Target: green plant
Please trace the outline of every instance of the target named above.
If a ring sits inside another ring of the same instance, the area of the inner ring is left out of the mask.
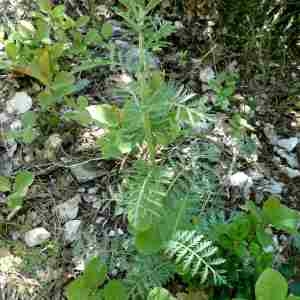
[[[256,300],[299,300],[300,298],[296,296],[290,295],[288,297],[288,284],[285,278],[277,271],[273,269],[269,268],[264,271],[260,276],[257,281],[255,286],[255,290]]]
[[[176,300],[169,292],[169,291],[163,288],[159,288],[155,287],[157,288],[152,289],[149,294],[147,300]]]
[[[73,281],[69,284],[66,290],[66,295],[69,300],[112,300],[127,299],[126,291],[121,281],[115,280],[111,280],[104,284],[108,280],[106,267],[97,256],[88,262],[83,273],[80,277]]]
[[[235,92],[238,78],[239,78],[237,74],[233,73],[225,72],[223,72],[219,74],[216,78],[209,81],[209,87],[215,92],[216,96],[216,100],[214,104],[215,107],[224,111],[228,110],[232,101],[232,98]]]
[[[66,12],[64,5],[55,5],[49,0],[37,0],[39,9],[33,13],[30,21],[22,21],[12,28],[5,42],[6,57],[4,61],[4,69],[17,75],[33,77],[41,86],[41,91],[37,96],[39,108],[36,113],[28,112],[22,118],[22,129],[12,133],[12,136],[21,142],[30,143],[35,139],[39,131],[46,131],[43,126],[48,126],[48,124],[60,122],[58,110],[61,105],[67,104],[74,111],[65,117],[69,120],[74,120],[85,125],[90,121],[84,107],[88,105],[82,97],[72,101],[68,97],[79,92],[90,83],[87,79],[77,80],[77,74],[95,67],[108,64],[108,59],[93,58],[93,48],[101,44],[105,49],[108,40],[112,34],[112,25],[108,23],[103,23],[99,30],[95,28],[87,28],[89,17],[83,16],[74,21]],[[47,125],[42,124],[47,118]],[[73,109],[77,104],[77,110]]]
[[[300,221],[300,214],[296,211],[291,209],[280,203],[279,199],[270,197],[264,204],[261,210],[252,202],[247,202],[244,208],[246,212],[239,212],[226,221],[223,215],[213,216],[202,222],[200,226],[200,231],[203,232],[212,239],[219,248],[220,253],[228,259],[223,267],[231,275],[227,277],[229,286],[235,287],[237,295],[242,298],[245,297],[252,297],[253,290],[249,286],[250,281],[253,285],[259,275],[267,268],[279,263],[276,259],[278,251],[273,238],[276,230],[280,230],[293,235],[297,234]],[[247,282],[246,287],[240,282]]]
[[[9,208],[14,209],[22,206],[24,198],[26,197],[29,188],[32,184],[34,180],[34,177],[32,173],[27,171],[22,171],[18,172],[14,180],[14,184],[12,185],[10,178],[2,176],[0,176],[0,192],[10,192],[10,193],[7,198],[7,204]]]
[[[196,231],[180,231],[176,233],[175,237],[167,242],[165,253],[172,258],[175,258],[176,263],[182,265],[183,271],[189,273],[194,276],[200,273],[201,275],[201,284],[208,280],[207,279],[210,273],[213,275],[214,282],[217,283],[224,282],[221,274],[225,271],[216,269],[221,265],[224,264],[225,260],[216,256],[218,248],[214,246],[212,242],[205,240],[203,235],[198,235]]]

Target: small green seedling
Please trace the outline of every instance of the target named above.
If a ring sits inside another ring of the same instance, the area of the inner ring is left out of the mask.
[[[112,280],[108,281],[107,270],[106,266],[101,262],[100,258],[96,257],[89,261],[83,273],[80,277],[69,284],[66,290],[66,295],[69,300],[114,300],[127,299],[126,291],[121,281],[116,280]]]
[[[16,176],[13,185],[9,177],[0,176],[0,192],[11,192],[7,198],[7,204],[10,209],[15,209],[19,207],[22,207],[24,198],[26,197],[29,188],[32,184],[34,180],[34,177],[32,173],[27,171],[20,171]]]

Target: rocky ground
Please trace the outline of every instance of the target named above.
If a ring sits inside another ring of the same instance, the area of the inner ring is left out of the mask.
[[[43,137],[44,143],[37,148],[32,145],[21,145],[13,140],[0,139],[0,175],[13,176],[20,168],[32,171],[36,176],[22,209],[11,212],[7,210],[5,194],[0,193],[0,287],[6,299],[63,299],[63,288],[75,275],[83,269],[84,261],[96,254],[107,259],[111,274],[121,273],[127,268],[126,256],[115,257],[111,249],[117,253],[126,252],[126,222],[121,211],[114,211],[114,202],[120,181],[119,172],[122,167],[103,160],[95,144],[95,140],[102,134],[101,130],[92,127],[65,133],[59,131]],[[228,115],[220,113],[213,128],[207,128],[206,124],[199,124],[195,131],[199,137],[205,131],[208,140],[218,146],[222,158],[216,171],[218,176],[224,184],[224,195],[227,209],[233,209],[240,206],[242,199],[249,198],[260,204],[265,196],[270,194],[279,196],[290,207],[300,209],[300,126],[296,110],[285,111],[284,115],[273,105],[274,95],[265,90],[256,94],[256,106],[254,110],[247,104],[248,95],[253,95],[253,86],[249,85],[240,87],[235,96],[239,100],[240,109],[247,113],[252,127],[251,137],[256,143],[256,148],[249,152],[242,150],[231,137],[228,122]],[[170,46],[164,53],[152,58],[153,68],[161,67],[165,69],[168,77],[186,85],[201,95],[206,95],[214,102],[213,95],[207,87],[208,80],[215,76],[218,70],[215,63],[208,63],[205,57],[198,58],[191,55],[187,59],[181,54],[185,45],[190,42],[189,37],[183,35],[189,31],[190,25],[181,18],[174,21],[179,33],[172,37]],[[32,87],[28,88],[27,83],[17,78],[1,73],[0,88],[0,132],[20,128],[20,115],[35,106]],[[87,93],[95,103],[102,98],[110,98],[116,101],[123,101],[113,96],[110,89],[112,84],[125,84],[131,77],[129,70],[118,70],[101,79],[95,74],[94,87]],[[10,1],[8,6],[0,4],[0,24],[11,20],[23,18],[28,10],[28,4],[20,1]],[[135,59],[137,50],[131,43],[125,28],[117,20],[113,20],[115,36],[115,44],[125,52],[125,56],[131,55]],[[223,63],[224,69],[239,71],[240,67],[237,61],[230,58]],[[204,40],[209,40],[210,27],[198,24],[202,29]],[[284,245],[285,236],[278,236],[279,242]],[[4,50],[0,40],[0,51]],[[211,50],[209,42],[206,51]],[[293,76],[300,75],[295,72]]]

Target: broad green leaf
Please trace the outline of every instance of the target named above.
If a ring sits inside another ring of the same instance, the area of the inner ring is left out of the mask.
[[[87,265],[84,271],[82,278],[84,285],[90,288],[91,289],[95,289],[104,283],[105,280],[107,275],[107,269],[105,265],[104,265],[99,257],[94,257],[96,258],[91,259]]]
[[[17,47],[15,43],[14,43],[11,42],[6,44],[5,49],[7,55],[10,60],[14,61],[16,60],[18,55],[18,51]]]
[[[160,251],[162,247],[163,243],[162,237],[161,237],[158,226],[152,226],[151,228],[146,231],[136,233],[135,238],[135,245],[138,251],[143,254],[148,255],[156,253]]]
[[[256,300],[286,300],[287,295],[288,291],[288,285],[286,280],[278,271],[268,268],[261,274],[257,281],[255,286],[255,290]]]
[[[87,107],[87,110],[90,114],[93,120],[94,120],[98,122],[102,125],[104,125],[108,127],[115,127],[119,125],[121,112],[120,111],[117,107],[109,105],[110,104],[104,104],[102,105],[94,105]]]
[[[106,266],[102,264],[100,258],[96,257],[91,259],[87,265],[82,275],[77,279],[72,282],[67,286],[66,293],[68,300],[84,300],[97,299],[92,295],[97,292],[97,288],[103,284],[106,278],[107,271]]]
[[[89,300],[90,290],[90,289],[85,286],[83,280],[82,282],[82,278],[80,278],[73,281],[67,286],[66,291],[66,295],[68,300]]]
[[[149,294],[147,300],[176,300],[169,292],[169,291],[163,288],[155,287],[157,288],[152,289]]]
[[[46,13],[51,11],[52,5],[51,1],[49,0],[38,0],[37,2],[41,10],[41,11],[46,12]]]
[[[279,230],[283,230],[291,234],[296,234],[297,232],[297,227],[300,221],[300,213],[295,210],[291,209],[280,203],[279,199],[275,198],[276,197],[271,197],[264,203],[263,210],[264,215],[269,223]]]
[[[101,33],[105,39],[109,39],[112,36],[113,32],[113,28],[111,23],[106,22],[106,23],[103,24],[101,31]]]
[[[128,298],[126,292],[126,290],[122,282],[118,280],[111,280],[105,287],[103,291],[104,299],[107,300],[125,300]]]
[[[28,189],[32,184],[34,180],[34,177],[32,173],[28,171],[22,171],[17,174],[15,179],[14,190],[24,196],[25,196],[28,190]]]
[[[2,176],[0,176],[0,192],[6,192],[11,190],[11,183],[8,177]]]

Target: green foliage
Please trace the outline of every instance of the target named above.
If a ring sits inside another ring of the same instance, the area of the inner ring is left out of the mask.
[[[107,129],[106,135],[99,141],[103,154],[105,158],[117,158],[124,154],[134,151],[146,141],[150,149],[154,149],[158,145],[167,145],[174,141],[183,131],[180,125],[184,123],[193,125],[198,121],[205,118],[205,106],[199,101],[190,102],[189,100],[195,95],[186,93],[182,88],[178,92],[172,84],[167,84],[159,72],[154,71],[142,87],[139,81],[133,83],[125,91],[129,96],[123,108],[118,108],[114,106],[106,104],[94,106],[89,106],[87,109],[94,120],[100,125]]]
[[[231,73],[226,73],[224,72],[219,74],[216,78],[209,81],[209,87],[215,92],[216,96],[216,103],[213,104],[219,109],[226,111],[229,109],[232,99],[233,96],[235,92],[238,78],[239,78],[237,74]]]
[[[133,229],[138,232],[147,230],[161,218],[164,205],[164,200],[167,194],[167,186],[170,181],[169,174],[162,167],[149,165],[149,164],[143,161],[136,161],[130,175],[127,179],[127,183],[128,187],[125,193],[125,197],[128,208],[128,220]]]
[[[219,283],[224,281],[222,274],[225,270],[218,270],[219,266],[223,264],[226,261],[224,259],[220,258],[216,255],[218,250],[211,241],[205,240],[203,235],[198,235],[196,231],[178,231],[174,237],[167,243],[165,253],[171,258],[175,258],[175,262],[181,265],[184,272],[189,272],[192,276],[201,275],[201,283],[204,283],[207,279],[209,275],[212,275],[215,283]]]
[[[85,269],[83,274],[78,278],[69,284],[66,290],[66,295],[69,300],[112,300],[127,299],[127,297],[125,288],[121,282],[117,280],[111,280],[105,285],[103,289],[98,289],[104,284],[107,279],[107,270],[105,265],[101,261],[97,256],[88,262]]]
[[[125,0],[121,0],[120,3],[126,7],[126,10],[117,10],[118,15],[122,17],[129,28],[138,34],[142,33],[145,38],[144,45],[145,49],[152,50],[159,50],[168,44],[164,41],[169,35],[175,31],[175,27],[170,23],[165,21],[159,23],[154,29],[153,23],[155,22],[151,16],[148,16],[151,12],[162,0],[152,0],[147,4],[143,1]],[[140,51],[144,51],[141,48]]]
[[[152,255],[142,256],[140,255],[135,257],[133,266],[128,272],[126,277],[124,280],[124,284],[127,286],[128,296],[129,299],[138,300],[143,300],[147,298],[147,296],[151,289],[164,286],[169,280],[173,278],[175,271],[174,264],[162,257],[156,255]]]
[[[37,121],[38,117],[36,113],[32,111],[28,111],[21,115],[21,121],[22,125],[21,129],[11,131],[7,133],[7,136],[16,140],[21,143],[28,144],[32,143],[39,134],[38,126]]]
[[[300,299],[300,297],[295,296],[291,295],[287,296],[288,294],[288,284],[285,278],[277,271],[269,268],[264,271],[260,276],[257,281],[255,286],[255,290],[256,300],[295,300]]]
[[[265,269],[273,266],[276,261],[278,250],[273,238],[274,233],[271,228],[281,230],[294,235],[298,230],[299,218],[299,213],[288,208],[279,202],[279,200],[271,197],[264,203],[263,210],[256,207],[254,203],[249,202],[244,206],[245,212],[241,212],[237,213],[227,220],[225,220],[224,215],[220,214],[211,216],[201,222],[199,226],[199,231],[202,232],[211,239],[219,247],[221,255],[227,258],[223,268],[227,270],[227,280],[229,285],[236,287],[237,293],[241,297],[247,298],[252,296],[252,288],[249,288],[249,283],[253,284],[257,278]],[[244,286],[241,282],[249,282]]]
[[[89,29],[85,35],[83,28],[89,23],[89,17],[83,16],[76,20],[67,15],[63,5],[54,6],[51,1],[42,0],[38,1],[39,7],[38,11],[34,12],[31,21],[21,21],[10,34],[5,44],[7,57],[7,68],[15,73],[32,77],[39,81],[45,88],[38,96],[40,103],[41,109],[46,110],[58,103],[62,103],[64,97],[77,92],[81,90],[87,86],[89,82],[86,79],[76,83],[70,63],[65,64],[66,60],[73,60],[75,56],[81,59],[90,59],[91,53],[89,48],[98,43],[104,43],[111,35],[112,29],[110,24],[104,24],[99,32],[95,29]],[[103,65],[107,62],[102,61]]]
[[[147,300],[176,300],[169,292],[169,291],[163,288],[155,288],[151,290],[148,296]]]
[[[17,173],[12,189],[7,185],[2,187],[7,190],[5,191],[11,191],[7,199],[7,203],[9,208],[14,209],[22,206],[24,198],[26,197],[29,187],[31,186],[34,180],[34,177],[32,173],[27,171],[21,171]],[[8,184],[9,180],[8,178],[4,179],[2,176],[2,182]]]

